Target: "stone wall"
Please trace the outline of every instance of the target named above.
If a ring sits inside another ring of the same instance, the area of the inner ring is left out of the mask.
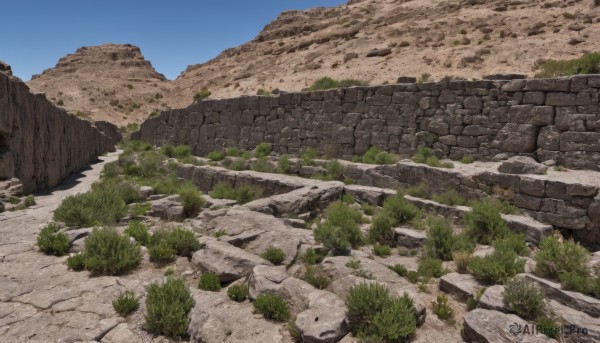
[[[500,153],[529,155],[541,161],[552,159],[567,167],[600,170],[600,74],[568,78],[497,81],[443,81],[435,83],[401,84],[370,87],[354,87],[345,89],[304,93],[288,93],[277,96],[248,96],[230,99],[201,101],[185,109],[167,111],[145,121],[134,136],[157,145],[168,143],[190,145],[194,153],[201,155],[230,146],[251,149],[261,142],[271,142],[278,153],[296,153],[309,146],[333,156],[348,158],[356,154],[362,154],[371,146],[403,155],[411,155],[422,141],[437,140],[433,145],[441,155],[456,159],[468,154],[482,160],[490,159]]]
[[[80,119],[55,106],[41,94],[32,94],[29,89],[23,82],[0,71],[0,181],[15,177],[21,180],[25,193],[55,186],[64,178],[95,160],[98,155],[110,151],[114,151],[114,140],[102,133],[89,122]]]

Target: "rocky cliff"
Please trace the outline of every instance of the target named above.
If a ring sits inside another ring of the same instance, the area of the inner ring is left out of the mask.
[[[55,67],[44,71],[41,75],[36,75],[27,83],[34,91],[46,93],[47,97],[58,106],[62,107],[69,112],[91,120],[107,120],[113,123],[127,123],[138,122],[147,117],[151,111],[165,109],[163,97],[166,92],[166,78],[152,67],[151,63],[145,59],[138,47],[127,44],[106,44],[98,46],[78,48],[75,53],[67,55],[59,60]]]
[[[26,84],[6,73],[0,72],[0,181],[15,177],[21,180],[25,193],[55,186],[68,175],[82,168],[96,159],[99,154],[115,150],[114,146],[117,136],[110,137],[97,129],[92,123],[78,118],[55,106],[42,94],[32,94]]]

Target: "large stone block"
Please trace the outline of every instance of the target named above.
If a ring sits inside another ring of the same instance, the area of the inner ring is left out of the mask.
[[[496,136],[495,145],[503,151],[518,153],[530,153],[535,151],[537,147],[537,137],[538,129],[536,126],[529,124],[523,124],[507,123]]]
[[[507,121],[511,123],[528,124],[536,125],[541,126],[551,125],[554,120],[554,108],[550,106],[515,105],[511,107],[508,113]]]

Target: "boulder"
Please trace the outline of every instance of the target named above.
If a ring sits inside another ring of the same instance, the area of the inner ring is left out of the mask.
[[[539,163],[530,157],[524,156],[514,156],[503,162],[499,165],[498,170],[499,172],[511,174],[536,174],[538,175],[545,174],[548,168],[546,165]]]
[[[427,234],[423,231],[419,231],[407,228],[400,227],[394,229],[394,240],[397,241],[398,245],[408,248],[417,248],[422,246],[427,238]]]
[[[374,49],[367,53],[366,57],[381,57],[386,56],[392,53],[392,50],[389,48],[383,48],[381,49]]]
[[[510,343],[525,342],[529,343],[540,342],[558,342],[540,333],[537,334],[524,332],[526,326],[528,331],[530,329],[526,321],[515,315],[502,313],[497,311],[482,309],[475,309],[468,312],[464,317],[463,329],[465,338],[467,342],[487,343],[494,343],[505,342]]]
[[[151,216],[157,217],[169,221],[182,221],[185,217],[184,213],[183,206],[181,206],[181,200],[179,195],[173,195],[166,197],[155,200],[151,200],[151,210],[149,214]]]
[[[198,270],[202,272],[215,272],[219,277],[222,282],[228,282],[236,280],[249,275],[255,266],[263,264],[270,264],[269,262],[255,255],[235,246],[206,237],[203,240],[206,245],[204,248],[195,252],[192,257],[192,265]]]

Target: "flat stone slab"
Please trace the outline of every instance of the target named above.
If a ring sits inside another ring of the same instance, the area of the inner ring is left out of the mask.
[[[419,231],[403,227],[399,227],[394,229],[394,238],[398,243],[398,245],[408,248],[417,248],[422,246],[427,238],[427,235],[425,231]]]
[[[486,289],[477,304],[478,309],[479,308],[498,311],[507,313],[509,312],[504,303],[503,299],[504,285],[495,285],[487,288]]]
[[[488,343],[498,343],[502,342],[511,343],[518,343],[522,342],[531,343],[548,343],[557,341],[542,334],[524,334],[521,327],[529,323],[515,315],[502,313],[497,311],[481,309],[474,309],[466,314],[463,318],[463,325],[464,335],[467,342]]]
[[[485,287],[476,280],[473,276],[469,274],[450,273],[441,277],[439,286],[440,290],[453,295],[465,301],[471,297],[475,297],[479,290]]]
[[[190,322],[188,330],[192,342],[220,343],[224,342],[233,343],[238,342],[261,343],[279,343],[284,341],[280,323],[265,320],[262,315],[254,313],[253,306],[247,302],[239,303],[230,300],[224,292],[217,293],[195,289],[191,289],[195,305],[189,313]]]
[[[206,237],[202,239],[206,246],[195,252],[192,257],[192,263],[195,268],[203,272],[215,272],[219,277],[222,282],[230,282],[249,275],[254,267],[261,264],[269,264],[271,263],[258,256],[236,247],[227,243],[221,242],[215,239]]]
[[[536,282],[542,289],[546,295],[548,297],[564,305],[585,313],[595,318],[600,318],[600,299],[585,295],[581,293],[565,290],[562,289],[560,284],[544,279],[528,273],[518,274],[518,275],[527,278],[528,280]]]
[[[275,215],[294,214],[301,214],[317,208],[324,208],[333,201],[341,198],[344,187],[343,183],[336,181],[330,181],[328,182],[322,182],[316,185],[300,188],[287,193],[275,195],[270,197],[256,200],[245,204],[244,207],[254,211]]]

